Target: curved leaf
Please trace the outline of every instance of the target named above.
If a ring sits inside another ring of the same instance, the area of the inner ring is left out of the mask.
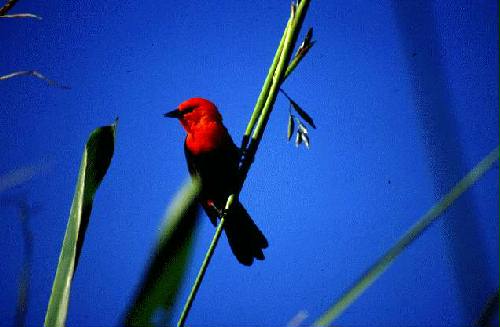
[[[84,239],[86,229],[88,225],[92,208],[93,199],[96,191],[105,175],[111,161],[114,150],[115,135],[117,120],[114,124],[95,129],[90,135],[84,151],[80,167],[77,185],[72,204],[54,281],[44,323],[46,327],[64,327],[67,315],[71,283],[76,270]]]
[[[189,260],[199,209],[197,198],[199,191],[199,183],[196,179],[192,183],[188,183],[179,191],[166,214],[163,227],[157,244],[153,252],[150,262],[134,299],[126,315],[123,325],[128,326],[152,326],[154,317],[158,310],[163,310],[162,320],[169,320],[172,307],[175,303]]]

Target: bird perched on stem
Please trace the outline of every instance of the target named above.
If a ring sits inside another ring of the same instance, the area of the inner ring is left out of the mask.
[[[201,182],[200,202],[213,225],[217,226],[217,219],[222,213],[229,195],[238,192],[240,153],[222,122],[222,117],[217,108],[212,102],[202,98],[192,98],[179,105],[177,109],[163,115],[166,117],[179,119],[187,134],[184,144],[184,150],[190,175],[199,177]],[[241,203],[237,200],[226,215],[224,228],[232,251],[240,263],[248,266],[252,264],[254,259],[263,260],[264,255],[262,250],[268,246],[266,238],[255,224]]]

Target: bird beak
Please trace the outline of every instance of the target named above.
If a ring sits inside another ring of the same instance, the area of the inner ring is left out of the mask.
[[[163,116],[169,118],[178,118],[182,117],[183,113],[177,108],[177,109],[171,111],[164,114]]]

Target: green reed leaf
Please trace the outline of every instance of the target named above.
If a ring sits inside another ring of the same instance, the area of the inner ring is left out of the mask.
[[[170,319],[172,306],[174,305],[189,262],[195,231],[199,208],[197,199],[200,187],[198,180],[193,179],[193,181],[186,183],[176,196],[166,214],[163,227],[142,281],[127,313],[123,326],[153,326],[152,318],[159,310],[163,310],[163,320],[167,321]]]
[[[454,186],[452,190],[448,193],[436,204],[431,208],[379,259],[356,281],[354,285],[343,294],[338,301],[314,323],[314,326],[328,326],[350,306],[367,288],[371,286],[394,261],[398,255],[423,234],[431,224],[435,222],[448,207],[453,204],[455,200],[467,190],[481,177],[486,173],[499,158],[499,148],[497,147],[485,157],[464,177]]]
[[[92,208],[94,195],[104,177],[111,162],[114,150],[115,136],[117,120],[112,125],[100,127],[94,130],[90,135],[86,145],[81,162],[78,179],[65,235],[63,242],[55,277],[44,323],[46,327],[63,327],[66,321],[68,308],[71,284],[75,273],[82,248],[86,229],[88,225]]]

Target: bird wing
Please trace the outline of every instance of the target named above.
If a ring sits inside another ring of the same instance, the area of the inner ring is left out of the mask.
[[[226,141],[222,145],[210,151],[194,154],[189,150],[188,146],[184,142],[184,150],[189,172],[191,176],[199,176],[202,186],[200,197],[201,202],[205,210],[213,222],[216,221],[218,214],[217,210],[214,211],[213,204],[220,210],[224,208],[228,196],[233,193],[236,189],[239,176],[238,173],[239,159],[240,157],[238,149],[230,138]],[[210,201],[213,205],[207,205]]]

